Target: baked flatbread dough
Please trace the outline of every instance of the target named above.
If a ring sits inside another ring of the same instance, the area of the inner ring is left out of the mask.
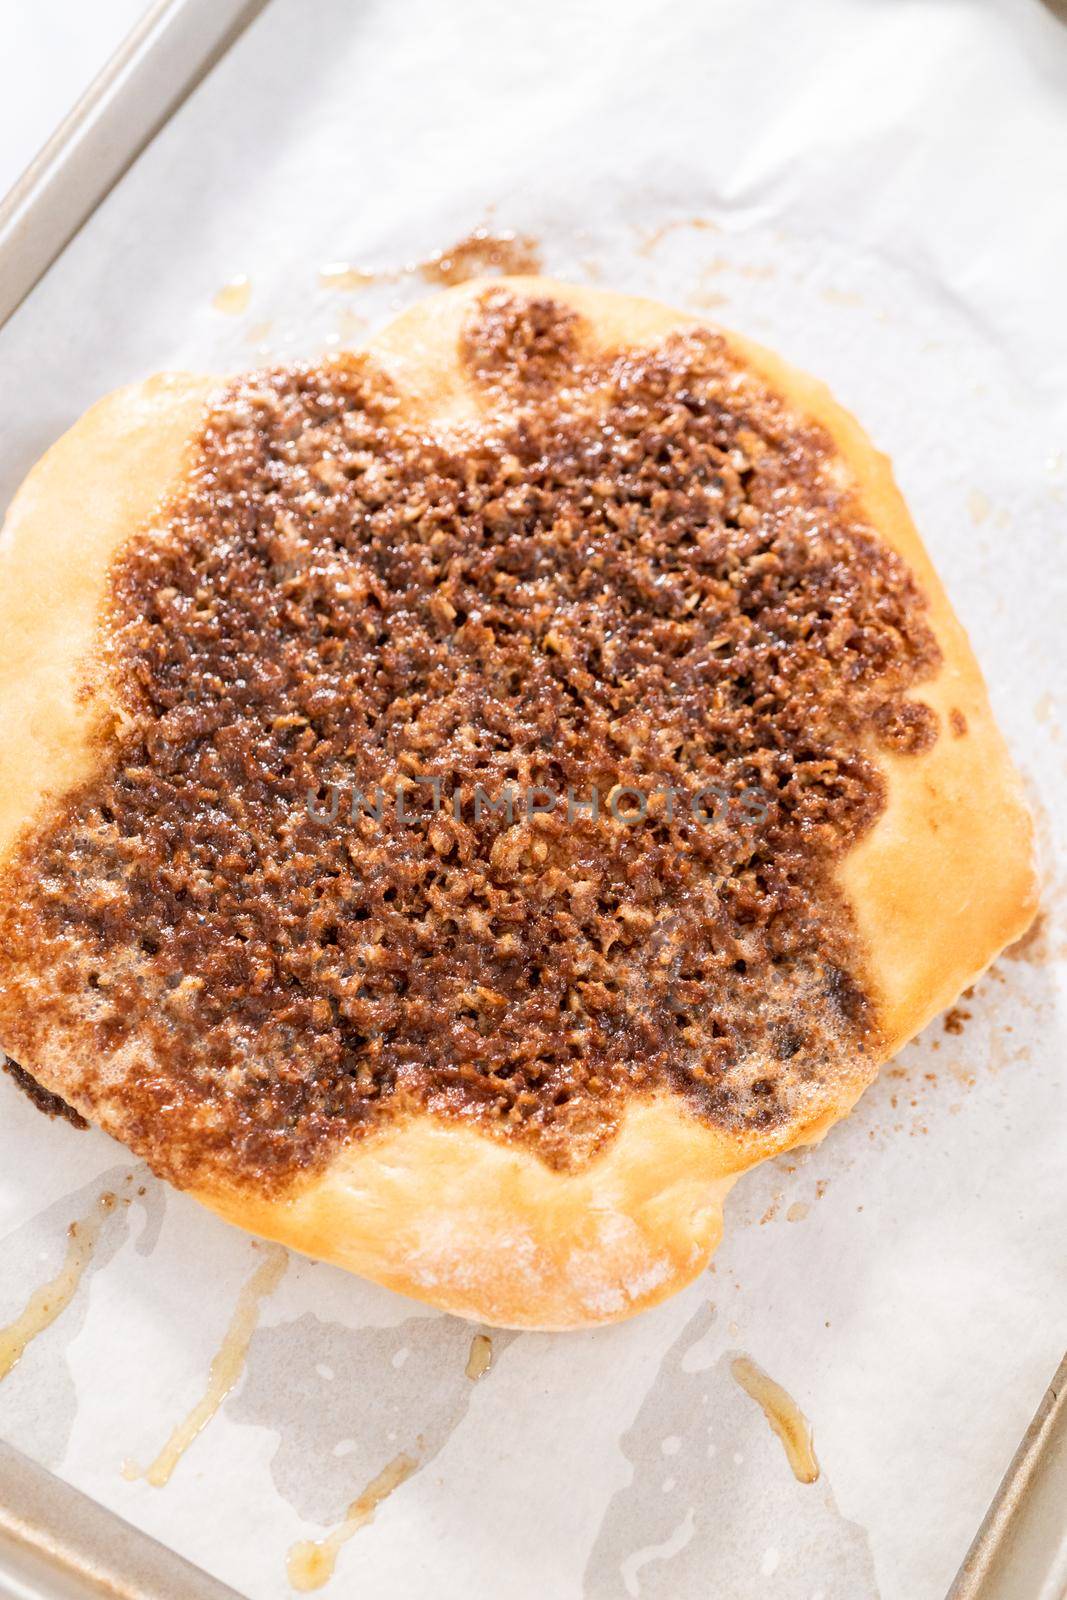
[[[834,447],[833,469],[877,536],[902,557],[925,597],[941,665],[910,694],[936,712],[943,735],[917,754],[870,748],[885,779],[885,809],[837,867],[838,882],[851,908],[877,1021],[878,1047],[798,1105],[795,1116],[760,1129],[716,1126],[669,1092],[633,1096],[612,1136],[588,1159],[568,1167],[549,1164],[526,1143],[491,1136],[478,1122],[411,1109],[332,1151],[325,1167],[294,1176],[279,1193],[231,1176],[193,1187],[198,1199],[233,1223],[461,1315],[504,1326],[563,1329],[619,1319],[662,1300],[700,1272],[721,1237],[724,1197],[742,1172],[775,1153],[820,1139],[853,1105],[879,1066],[955,999],[1029,923],[1036,906],[1030,823],[1018,779],[991,714],[980,671],[883,457],[823,386],[737,334],[725,334],[729,352],[803,423],[824,429]],[[0,544],[0,906],[13,892],[9,865],[24,838],[100,768],[125,716],[103,614],[111,564],[130,539],[158,519],[191,470],[201,429],[219,379],[167,374],[100,400],[34,467],[10,508]],[[458,356],[464,319],[480,295],[503,292],[517,300],[549,300],[578,314],[585,348],[642,349],[704,324],[647,301],[532,277],[462,285],[413,307],[373,340],[368,351],[396,385],[402,419],[431,435],[460,440],[487,425],[493,397],[473,382]],[[0,994],[0,1044],[42,1085],[137,1147],[120,1105],[85,1093],[87,1080],[120,1077],[137,1043],[125,1043],[110,1060],[87,1061],[75,1021],[25,961]],[[31,1001],[39,1014],[27,1060],[25,1014]]]

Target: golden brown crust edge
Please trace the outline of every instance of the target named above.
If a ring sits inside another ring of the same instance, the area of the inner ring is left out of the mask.
[[[92,775],[100,738],[122,713],[107,685],[107,665],[100,655],[100,620],[109,563],[123,543],[147,525],[187,470],[209,396],[218,381],[184,374],[164,374],[115,392],[98,401],[37,461],[10,505],[0,535],[0,722],[4,743],[0,773],[0,865],[22,831],[46,806]]]
[[[583,1170],[557,1174],[527,1150],[492,1139],[468,1125],[421,1115],[351,1144],[322,1171],[276,1200],[245,1190],[199,1191],[198,1198],[231,1221],[461,1315],[509,1326],[562,1329],[618,1319],[665,1298],[701,1270],[721,1236],[723,1197],[739,1173],[776,1151],[818,1138],[851,1107],[871,1077],[870,1064],[785,1128],[741,1140],[696,1122],[680,1102],[664,1097],[630,1106],[615,1139]],[[727,334],[731,345],[787,402],[830,432],[873,526],[908,562],[927,596],[945,664],[918,696],[941,715],[942,735],[928,755],[895,758],[876,753],[889,784],[889,804],[872,833],[846,860],[840,874],[864,940],[889,1055],[964,989],[1029,922],[1036,904],[1029,822],[1016,775],[992,719],[980,673],[892,478],[888,463],[823,386],[743,339]],[[108,560],[179,482],[214,380],[172,376],[102,400],[35,468],[12,508],[0,547],[0,630],[13,623],[24,655],[7,652],[0,668],[0,720],[16,728],[16,761],[7,760],[0,790],[0,860],[25,821],[92,771],[97,732],[106,713],[106,670],[94,653]],[[437,427],[460,430],[482,414],[454,356],[466,303],[488,285],[466,284],[413,308],[376,339],[370,349],[391,372],[411,414]],[[651,302],[534,279],[502,280],[518,294],[546,293],[580,311],[600,346],[638,345],[697,322]],[[47,1086],[63,1093],[63,1083],[45,1062],[23,1063]],[[969,731],[953,739],[946,719],[953,708],[963,712]],[[51,562],[65,570],[52,582]]]

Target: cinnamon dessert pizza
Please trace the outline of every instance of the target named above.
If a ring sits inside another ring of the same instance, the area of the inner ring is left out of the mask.
[[[558,1329],[617,1319],[657,1302],[699,1273],[720,1238],[725,1193],[747,1167],[827,1132],[907,1039],[952,1002],[1029,923],[1036,903],[1029,819],[974,658],[883,458],[822,386],[745,340],[650,302],[530,277],[468,283],[416,305],[360,351],[234,378],[160,376],[101,400],[44,456],[16,495],[0,541],[0,1044],[43,1107],[97,1122],[168,1179],[235,1223],[462,1315],[502,1325]]]

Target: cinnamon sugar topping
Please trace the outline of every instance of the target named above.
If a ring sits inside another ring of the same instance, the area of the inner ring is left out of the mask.
[[[83,1071],[64,1090],[81,1110],[104,1109],[156,1169],[181,1184],[252,1172],[267,1187],[325,1160],[338,1144],[416,1105],[525,1141],[551,1164],[575,1163],[610,1135],[627,1097],[668,1089],[705,1119],[735,1128],[763,1129],[809,1105],[876,1043],[857,940],[832,878],[832,865],[875,821],[884,799],[871,739],[916,752],[939,734],[905,693],[933,671],[938,655],[916,584],[829,473],[830,440],[802,425],[707,332],[679,334],[652,351],[593,354],[573,312],[496,290],[472,307],[459,358],[495,413],[481,438],[458,444],[407,431],[387,382],[362,358],[255,374],[234,384],[214,408],[192,479],[161,530],[130,543],[115,570],[110,614],[115,658],[132,721],[99,777],[26,849],[0,938],[0,1022],[21,1060],[45,1060],[55,1024]],[[475,790],[497,798],[507,785],[582,798],[630,787],[650,797],[640,826],[592,807],[473,811]],[[387,801],[316,818],[305,801],[333,785]],[[663,798],[707,786],[727,796],[714,820]],[[48,989],[49,1007],[33,1004],[27,971]]]

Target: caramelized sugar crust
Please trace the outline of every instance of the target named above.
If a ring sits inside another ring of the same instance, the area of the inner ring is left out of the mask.
[[[0,956],[6,1034],[19,1057],[39,1060],[57,1013],[79,1038],[78,1105],[99,1107],[158,1171],[181,1185],[252,1174],[267,1191],[324,1162],[342,1142],[414,1107],[469,1120],[566,1168],[609,1139],[627,1097],[667,1087],[713,1124],[766,1128],[878,1045],[859,943],[831,872],[885,805],[871,740],[909,753],[939,738],[935,714],[903,697],[939,665],[920,590],[834,478],[830,439],[797,420],[710,332],[678,333],[653,350],[587,355],[581,320],[549,299],[526,303],[496,290],[471,307],[459,359],[490,411],[484,430],[445,442],[411,427],[384,377],[363,357],[258,373],[233,384],[209,418],[194,473],[161,524],[126,545],[112,573],[108,642],[126,718],[95,779],[26,842],[4,885]],[[29,951],[49,1008],[20,992]]]

